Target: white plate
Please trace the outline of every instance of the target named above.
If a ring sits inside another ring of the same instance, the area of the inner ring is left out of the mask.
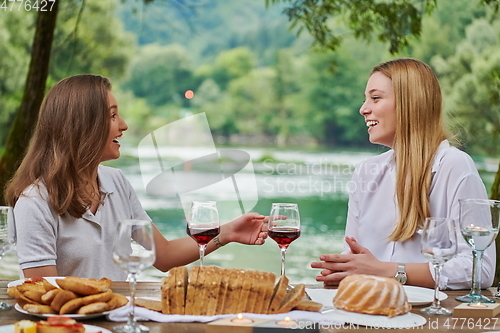
[[[26,281],[31,279],[20,279],[18,280],[12,281],[8,283],[7,287],[11,287],[20,285],[24,283]],[[56,279],[62,279],[65,277],[44,277],[47,281],[57,287],[59,287],[57,283],[56,284]]]
[[[64,316],[70,318],[84,320],[98,317],[103,316],[108,314],[113,310],[99,313],[89,314],[65,314]],[[45,318],[53,316],[58,316],[58,314],[38,314],[30,313],[21,308],[20,304],[15,304],[14,308],[19,312],[25,314],[35,316],[41,318]],[[44,277],[48,282],[58,287],[56,280],[64,278],[65,277]],[[28,279],[22,279],[11,282],[6,286],[11,287],[19,285],[25,282]]]
[[[72,319],[78,320],[76,319],[84,320],[98,317],[106,315],[110,313],[112,311],[105,311],[105,312],[89,314],[64,314],[65,317],[74,318]],[[23,309],[16,303],[14,307],[18,312],[29,315],[35,316],[41,318],[45,318],[53,316],[59,316],[59,314],[37,314],[28,312]]]
[[[342,321],[355,325],[365,326],[369,328],[397,328],[402,329],[422,326],[426,324],[427,320],[421,316],[413,313],[409,313],[390,318],[386,316],[363,314],[334,309],[324,314],[330,316],[335,320]]]
[[[428,304],[432,304],[434,295],[434,290],[426,288],[411,286],[403,286],[403,287],[408,298],[409,303],[414,306],[418,306]],[[333,300],[337,292],[337,289],[328,290],[330,300]],[[441,292],[440,291],[438,297],[441,302],[448,297],[445,293]]]
[[[99,331],[103,333],[112,333],[110,330],[100,327],[92,325],[85,325],[84,323],[85,332],[99,332]],[[6,325],[0,326],[0,333],[12,333],[14,330],[14,326],[13,324],[11,325]]]
[[[434,294],[434,289],[425,288],[412,286],[407,286],[403,286],[408,298],[409,303],[416,306],[429,304],[433,302]],[[447,298],[448,295],[440,291],[438,295],[439,300],[441,301]]]

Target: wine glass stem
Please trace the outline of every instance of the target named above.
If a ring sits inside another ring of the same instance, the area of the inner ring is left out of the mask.
[[[281,247],[281,275],[284,276],[285,274],[285,260],[286,252],[287,248],[285,247]]]
[[[203,267],[205,251],[206,245],[200,244],[199,247],[200,262],[200,266]]]
[[[470,296],[473,297],[481,297],[481,278],[482,280],[481,271],[482,267],[481,262],[482,264],[483,251],[474,250],[472,251],[473,255],[473,268],[472,283],[472,287],[470,292]]]
[[[137,274],[135,273],[129,273],[129,277],[131,304],[128,320],[127,324],[131,327],[135,327],[136,322],[135,317],[135,300],[136,290]]]
[[[441,307],[439,297],[439,288],[441,276],[442,266],[441,264],[434,264],[435,274],[435,282],[434,297],[432,307],[436,308],[440,308]]]

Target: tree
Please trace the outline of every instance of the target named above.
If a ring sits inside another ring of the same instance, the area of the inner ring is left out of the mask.
[[[408,0],[389,0],[385,1],[367,0],[265,0],[267,6],[272,4],[285,3],[284,13],[288,16],[292,28],[297,28],[298,35],[305,29],[310,33],[314,40],[314,44],[317,48],[335,51],[340,46],[344,36],[352,33],[355,38],[370,41],[374,34],[380,42],[389,43],[389,52],[394,54],[400,51],[420,36],[422,29],[422,22],[425,15],[430,15],[438,5],[445,2],[437,0],[424,0],[420,1]],[[497,13],[500,7],[500,0],[479,0],[480,4],[492,7]]]
[[[85,72],[97,72],[104,75],[116,75],[123,72],[124,64],[128,63],[129,45],[133,43],[130,35],[114,33],[121,27],[116,19],[103,16],[88,18],[106,9],[105,2],[91,0],[87,1],[55,1],[50,11],[38,11],[25,86],[20,105],[10,128],[3,153],[0,157],[0,203],[3,203],[3,190],[7,181],[14,173],[23,156],[34,128],[47,83],[51,84],[69,75]],[[30,13],[17,13],[9,16],[10,30],[0,30],[0,37],[4,31],[12,31],[23,38],[4,39],[8,42],[0,47],[8,51],[7,55],[12,55],[15,60],[19,59],[14,68],[20,67],[28,58],[23,52],[30,47],[25,45],[28,33],[26,27],[30,28]],[[19,89],[19,82],[9,82],[8,77],[25,73],[27,69],[18,69],[18,73],[9,68],[8,75],[1,78],[6,84],[0,84],[0,91],[7,99],[1,101],[3,106],[7,105],[6,113],[11,114],[10,110],[18,100],[13,89]],[[10,65],[9,60],[3,57],[0,61],[0,71]],[[0,119],[0,126],[10,124],[9,119]],[[83,30],[78,33],[78,26]],[[80,14],[75,16],[75,12]]]
[[[375,34],[380,41],[389,43],[391,53],[396,53],[403,47],[409,45],[410,39],[419,36],[422,28],[422,19],[425,14],[430,14],[437,4],[437,0],[424,0],[419,2],[420,7],[411,0],[392,0],[386,1],[364,0],[301,0],[297,1],[289,0],[266,0],[266,5],[283,2],[290,5],[283,10],[292,23],[292,27],[297,27],[299,33],[305,28],[313,37],[316,46],[334,51],[340,46],[346,29],[354,34],[356,38],[368,40]],[[344,30],[338,27],[343,24]]]
[[[8,15],[4,15],[0,21],[0,62],[0,154],[3,150],[3,146],[6,140],[13,117],[19,106],[22,98],[22,93],[29,65],[30,50],[33,39],[33,31],[23,28],[27,26],[32,27],[35,23],[36,17],[33,12],[17,11],[11,11]]]
[[[57,17],[59,1],[55,1],[51,11],[39,11],[36,24],[36,28],[29,67],[23,96],[19,110],[10,131],[8,136],[5,150],[0,159],[0,189],[3,189],[8,179],[13,175],[23,153],[28,144],[45,91],[45,84],[48,75],[51,49]],[[0,195],[0,202],[4,202],[3,191]]]

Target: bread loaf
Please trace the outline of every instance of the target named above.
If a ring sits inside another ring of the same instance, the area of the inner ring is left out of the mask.
[[[272,273],[253,270],[235,269],[225,269],[213,266],[193,266],[189,272],[186,267],[177,267],[170,270],[168,276],[162,279],[161,286],[161,301],[154,302],[138,299],[137,305],[168,314],[203,315],[234,314],[247,312],[264,314],[271,313],[287,312],[296,307],[305,295],[304,285],[299,285],[287,292],[288,286],[288,278],[282,276],[275,285],[276,276]],[[308,308],[303,306],[304,311]]]

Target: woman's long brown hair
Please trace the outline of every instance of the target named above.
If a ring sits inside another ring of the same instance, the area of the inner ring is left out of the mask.
[[[440,143],[448,137],[445,130],[442,115],[442,95],[438,80],[431,68],[421,61],[409,58],[401,58],[384,63],[375,67],[371,73],[380,72],[391,79],[395,97],[397,124],[394,144],[396,168],[396,197],[398,209],[398,219],[396,227],[389,237],[389,241],[403,241],[411,238],[422,225],[425,218],[430,216],[429,194],[431,183],[431,170],[435,154]]]
[[[26,154],[20,166],[8,184],[5,191],[5,197],[9,205],[13,206],[28,186],[43,184],[47,191],[49,204],[54,211],[61,216],[67,213],[74,217],[81,217],[96,198],[100,199],[100,193],[96,179],[98,166],[106,143],[108,139],[110,115],[108,101],[108,93],[111,88],[110,82],[107,78],[97,75],[85,74],[66,78],[57,83],[48,93],[42,103],[37,124]]]

